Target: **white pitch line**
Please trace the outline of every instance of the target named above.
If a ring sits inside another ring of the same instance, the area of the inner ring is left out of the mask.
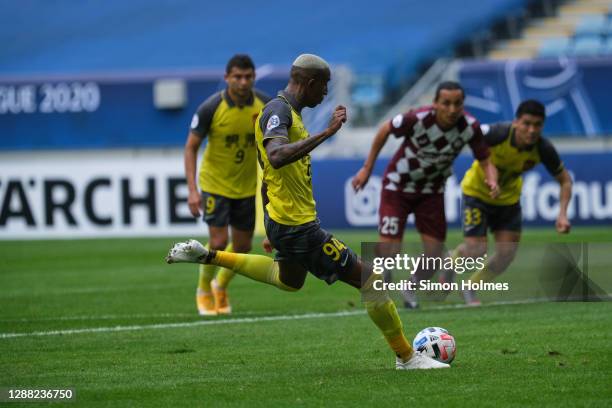
[[[0,293],[0,299],[10,299],[22,297],[41,296],[60,296],[86,294],[133,291],[150,290],[165,290],[171,288],[180,288],[185,286],[180,284],[160,285],[145,285],[147,284],[137,285],[132,285],[117,287],[100,287],[64,289],[49,289],[44,291],[40,291],[28,289],[21,289],[10,291],[6,293]]]
[[[113,315],[69,316],[47,317],[35,318],[31,319],[27,318],[0,319],[0,323],[31,323],[55,321],[76,321],[99,320],[112,320],[129,319],[152,318],[179,317],[196,317],[194,313],[189,314],[187,313],[161,313],[159,314],[143,314],[121,315]]]
[[[297,315],[284,315],[244,318],[217,320],[210,320],[190,322],[126,326],[106,327],[79,329],[48,331],[44,331],[25,333],[0,333],[0,339],[4,339],[22,337],[32,337],[62,335],[90,333],[99,333],[146,330],[150,329],[183,328],[188,327],[229,324],[252,323],[271,321],[296,320],[351,316],[365,313],[362,309],[358,311],[349,311],[330,313],[313,313]]]
[[[195,313],[171,313],[131,314],[99,315],[69,316],[61,316],[53,317],[53,316],[37,318],[18,318],[0,319],[0,323],[33,323],[53,321],[80,321],[103,320],[123,320],[154,318],[165,318],[188,317],[196,318],[200,316]],[[252,316],[259,315],[269,315],[273,313],[273,311],[243,311],[245,312],[236,313],[237,316],[248,315]]]
[[[0,339],[4,339],[24,337],[34,337],[92,333],[103,333],[129,331],[152,330],[172,328],[180,328],[200,326],[252,323],[272,321],[299,320],[353,316],[365,314],[365,310],[358,310],[354,311],[347,311],[328,313],[310,313],[294,315],[283,315],[241,318],[232,318],[220,320],[208,320],[189,322],[171,323],[107,327],[47,331],[43,331],[19,333],[0,333]],[[548,301],[547,299],[526,299],[524,300],[517,300],[493,302],[484,304],[478,307],[470,306],[463,304],[456,304],[444,305],[423,309],[423,311],[440,310],[465,309],[477,309],[486,307],[538,303],[542,303]]]

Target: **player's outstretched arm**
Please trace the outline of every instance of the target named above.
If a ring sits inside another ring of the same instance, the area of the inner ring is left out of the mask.
[[[267,141],[265,147],[268,158],[272,167],[277,169],[294,162],[302,158],[327,139],[334,135],[342,126],[347,121],[347,112],[344,106],[338,105],[334,111],[328,127],[323,132],[293,143],[289,143],[287,139],[283,138],[274,138]]]
[[[374,139],[368,156],[362,168],[356,174],[352,181],[352,185],[356,192],[365,187],[371,174],[377,158],[381,150],[386,143],[391,132],[391,123],[387,122],[380,127]]]
[[[202,141],[200,137],[191,131],[188,136],[184,151],[184,160],[185,174],[188,186],[188,204],[191,214],[195,217],[200,216],[201,198],[196,183],[197,154]]]
[[[572,181],[568,171],[565,169],[555,177],[560,185],[560,197],[559,195],[560,206],[559,213],[556,222],[556,230],[560,233],[569,233],[571,225],[567,216],[567,211],[572,193]]]
[[[498,197],[500,193],[500,189],[498,183],[498,171],[494,164],[488,158],[478,161],[485,175],[485,182],[489,188],[489,193],[490,197],[494,199]]]

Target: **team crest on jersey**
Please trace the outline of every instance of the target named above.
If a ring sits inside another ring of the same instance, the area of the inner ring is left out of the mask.
[[[401,114],[397,114],[392,120],[392,124],[394,128],[398,128],[402,125],[403,119],[403,115]]]
[[[280,124],[280,120],[278,116],[276,115],[274,115],[269,118],[269,119],[266,126],[267,130],[270,130],[279,126]]]
[[[197,128],[197,127],[199,123],[199,118],[197,114],[194,114],[192,118],[191,124],[191,128],[193,129]]]

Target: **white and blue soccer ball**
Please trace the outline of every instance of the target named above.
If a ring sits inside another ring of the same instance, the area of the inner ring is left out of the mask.
[[[456,346],[454,337],[445,329],[438,327],[428,327],[419,332],[414,339],[413,343],[413,347],[415,351],[423,353],[432,358],[440,362],[450,364],[456,356]]]

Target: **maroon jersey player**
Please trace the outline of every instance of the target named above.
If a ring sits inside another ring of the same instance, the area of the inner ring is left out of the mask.
[[[442,82],[437,88],[433,104],[395,116],[392,120],[383,124],[377,133],[366,161],[353,179],[352,185],[357,191],[366,185],[373,169],[377,156],[391,134],[404,140],[387,166],[384,176],[379,211],[379,227],[380,242],[389,244],[384,247],[395,253],[400,250],[406,221],[409,214],[414,213],[417,229],[424,247],[424,255],[428,257],[442,256],[447,227],[444,205],[444,188],[446,180],[452,173],[452,163],[467,143],[487,176],[487,183],[493,196],[498,195],[497,171],[488,159],[489,151],[481,132],[479,122],[463,110],[464,90],[457,82]],[[415,280],[430,278],[435,271],[423,269],[415,272]],[[413,293],[405,293],[405,306],[416,308],[417,304]]]

